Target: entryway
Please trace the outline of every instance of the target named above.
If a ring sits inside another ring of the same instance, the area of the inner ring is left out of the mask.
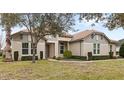
[[[47,43],[46,46],[46,57],[49,58],[53,58],[55,55],[55,43]]]

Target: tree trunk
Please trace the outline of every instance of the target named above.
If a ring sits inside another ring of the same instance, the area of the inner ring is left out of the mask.
[[[7,62],[12,62],[12,58],[11,49],[11,30],[12,29],[8,28],[6,30],[6,44],[4,52],[5,52],[5,57],[4,61]]]
[[[37,62],[35,60],[35,51],[37,44],[35,43],[32,44],[33,50],[33,54],[32,59],[32,63],[33,63]]]
[[[45,39],[45,54],[44,52],[45,56],[45,59],[47,59],[47,55],[46,50],[47,52],[46,47],[47,47],[46,43],[47,41]]]

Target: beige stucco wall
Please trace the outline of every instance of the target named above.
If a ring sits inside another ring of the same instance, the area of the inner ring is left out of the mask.
[[[82,56],[87,56],[88,51],[89,52],[92,52],[93,48],[93,47],[92,43],[87,43],[83,42],[83,46],[84,46],[82,50]]]
[[[14,41],[14,39],[11,43],[12,49],[12,57],[14,60],[14,51],[19,51],[19,60],[21,60],[21,56],[22,52],[21,50],[22,48],[21,47],[22,45],[20,41]]]
[[[93,45],[94,43],[98,44],[99,42],[100,46],[100,54],[93,54],[94,55],[109,55],[110,49],[110,45],[107,39],[104,37],[101,39],[101,35],[98,35],[96,39],[96,35],[92,40],[91,35],[90,35],[84,39],[83,40],[81,43],[81,56],[88,56],[87,55],[88,52],[92,52],[93,53]],[[75,42],[70,43],[69,47],[70,45],[70,50],[71,50],[73,55],[75,55],[80,56],[80,41]],[[114,53],[114,57],[116,54],[116,45],[115,44],[111,44],[114,46],[112,48],[114,49],[112,49]]]
[[[73,42],[69,44],[70,47],[70,51],[72,52],[72,55],[75,55],[80,56],[80,42],[79,41],[77,42]]]
[[[12,39],[11,43],[12,53],[12,57],[14,60],[14,51],[19,51],[19,60],[21,60],[21,56],[20,56],[22,53],[21,49],[22,51],[22,43],[20,42],[20,38],[19,34],[17,34],[13,36]]]
[[[45,53],[46,55],[45,46],[45,41],[44,40],[40,40],[37,46],[37,53],[39,60],[40,58],[40,51],[43,51],[43,59],[45,59]]]
[[[53,43],[49,45],[49,57],[51,58],[55,56],[55,44]]]
[[[108,41],[104,36],[102,40],[101,38],[101,35],[98,34],[97,36],[96,34],[92,40],[91,36],[92,35],[90,35],[85,38],[84,37],[84,42],[89,43],[97,43],[104,44],[108,44]],[[98,36],[98,40],[97,37]]]
[[[94,54],[93,53],[93,43],[83,43],[83,47],[84,45],[83,50],[83,56],[87,56],[88,51],[89,52],[92,52],[92,53],[94,56],[97,55],[97,56],[102,55],[109,55],[109,44],[100,44],[100,54]]]
[[[31,44],[30,37],[28,34],[26,38],[21,39],[19,34],[15,34],[12,38],[11,43],[12,43],[11,47],[12,45],[12,57],[14,60],[14,51],[19,51],[19,60],[21,60],[21,56],[31,56],[32,55],[31,52]],[[45,59],[45,41],[44,40],[40,40],[37,46],[37,52],[36,57],[37,55],[39,60],[40,58],[40,51],[43,51],[43,59]],[[22,42],[28,42],[29,44],[29,54],[27,55],[23,55],[22,52]],[[27,39],[28,36],[28,41]]]
[[[83,55],[86,56],[87,54],[87,52],[92,52],[93,55],[109,55],[109,42],[108,41],[104,36],[101,40],[101,34],[98,34],[93,37],[95,38],[91,38],[91,35],[90,35],[84,39],[84,44],[83,42],[84,47],[83,51],[84,49],[83,53],[84,51]],[[94,43],[99,44],[100,44],[100,54],[93,54],[93,45]]]
[[[109,44],[112,45],[112,51],[114,54],[112,55],[116,56],[116,45],[114,44]]]

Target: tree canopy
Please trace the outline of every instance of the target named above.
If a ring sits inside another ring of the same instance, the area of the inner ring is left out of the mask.
[[[102,22],[104,27],[108,28],[109,30],[113,30],[119,28],[123,28],[124,30],[124,13],[81,13],[80,16],[80,20],[87,20],[85,21],[93,20],[97,23]]]
[[[57,35],[61,35],[63,31],[68,32],[66,31],[73,30],[73,29],[72,25],[73,26],[75,22],[74,18],[74,14],[64,13],[27,13],[25,14],[17,14],[18,18],[19,18],[20,22],[19,24],[27,28],[28,31],[31,37],[31,41],[33,45],[33,64],[35,61],[35,48],[36,48],[39,41],[39,40],[44,39],[45,39],[45,36],[50,35],[56,36]]]

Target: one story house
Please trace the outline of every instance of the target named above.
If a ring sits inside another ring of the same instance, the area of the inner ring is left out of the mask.
[[[109,52],[112,51],[113,51],[115,57],[116,55],[116,43],[118,42],[109,39],[104,33],[98,31],[92,30],[87,30],[85,31],[84,31],[77,33],[73,35],[71,35],[67,33],[62,34],[61,36],[59,35],[55,36],[57,37],[49,36],[45,36],[47,37],[43,40],[40,40],[40,41],[37,46],[36,51],[36,53],[37,59],[41,59],[57,57],[63,57],[63,54],[65,50],[70,50],[74,56],[83,56],[87,57],[87,53],[89,52],[93,52],[91,53],[96,56],[100,56],[109,55]],[[12,37],[11,44],[12,42],[12,57],[14,60],[14,54],[16,55],[17,51],[18,53],[18,60],[20,60],[26,57],[31,57],[32,55],[32,46],[30,36],[27,30],[22,30],[18,32],[13,34]]]

